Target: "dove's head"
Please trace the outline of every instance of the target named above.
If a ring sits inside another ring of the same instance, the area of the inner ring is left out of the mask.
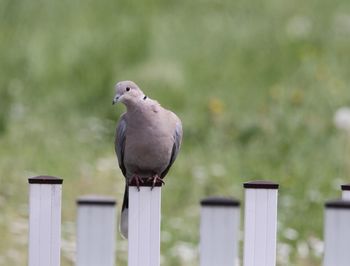
[[[145,96],[138,86],[133,82],[131,81],[121,81],[116,84],[115,88],[116,94],[114,98],[112,103],[114,104],[118,102],[121,102],[127,105],[134,103],[145,97]]]

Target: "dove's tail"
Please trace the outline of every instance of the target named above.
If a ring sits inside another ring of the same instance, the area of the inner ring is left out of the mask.
[[[121,217],[120,230],[123,237],[127,239],[128,237],[128,186],[126,183],[125,188],[125,190],[124,195],[122,209],[121,213]]]

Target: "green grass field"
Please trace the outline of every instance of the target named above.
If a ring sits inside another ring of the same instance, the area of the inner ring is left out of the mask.
[[[74,266],[75,198],[83,194],[97,193],[115,196],[121,206],[124,181],[116,162],[113,144],[115,124],[124,107],[111,105],[114,83],[127,79],[135,80],[148,95],[174,111],[181,117],[184,125],[184,138],[182,150],[166,181],[163,191],[162,214],[162,266],[194,265],[198,263],[199,200],[208,195],[243,196],[242,182],[258,179],[269,179],[280,183],[279,204],[279,265],[311,266],[320,264],[324,200],[340,196],[339,184],[350,181],[350,149],[347,143],[350,139],[333,126],[333,116],[338,107],[350,104],[350,3],[344,0],[294,1],[210,1],[206,0],[152,1],[121,0],[83,1],[32,1],[0,0],[0,244],[0,265],[25,265],[27,260],[28,177],[41,174],[55,175],[64,178],[62,224],[62,266]],[[126,241],[118,238],[118,265],[126,265]]]

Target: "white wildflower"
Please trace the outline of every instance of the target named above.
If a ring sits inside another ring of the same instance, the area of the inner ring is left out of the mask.
[[[336,112],[334,116],[334,122],[335,126],[339,129],[344,130],[350,133],[350,108],[348,107],[340,107]]]
[[[321,257],[322,257],[324,250],[324,242],[321,240],[315,237],[310,237],[309,239],[309,243],[312,250],[315,256],[320,258]]]
[[[183,263],[187,263],[194,262],[194,261],[197,256],[197,248],[193,245],[191,243],[183,242],[182,241],[177,243],[176,244],[171,250],[172,256],[180,258]]]
[[[299,242],[297,245],[297,250],[298,254],[301,258],[305,258],[308,257],[309,253],[309,247],[307,243],[305,242]]]
[[[286,228],[283,233],[284,237],[287,239],[291,240],[295,240],[297,239],[299,234],[298,233],[295,229],[291,228]]]
[[[277,247],[277,258],[278,262],[282,265],[288,265],[290,262],[290,256],[292,249],[292,248],[289,244],[285,243],[279,243],[279,245]]]
[[[302,39],[307,37],[310,33],[312,29],[312,24],[309,18],[304,16],[293,16],[288,22],[286,27],[286,31],[288,36],[293,39]]]

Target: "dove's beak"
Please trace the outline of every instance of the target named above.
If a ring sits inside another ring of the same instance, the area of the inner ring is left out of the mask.
[[[113,105],[119,102],[120,100],[120,95],[116,95],[112,102],[112,106]]]

